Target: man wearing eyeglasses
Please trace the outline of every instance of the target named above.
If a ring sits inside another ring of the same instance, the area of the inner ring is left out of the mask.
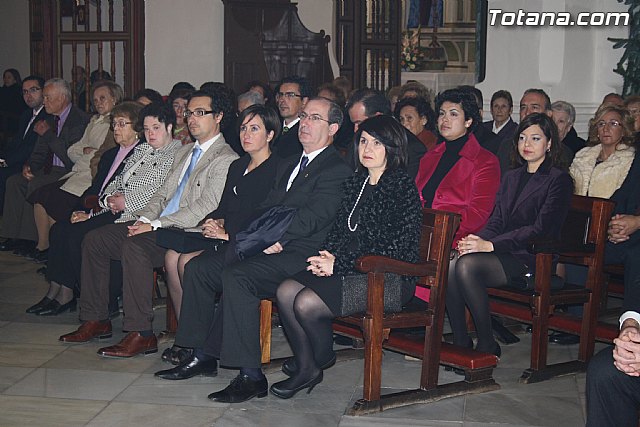
[[[67,153],[68,148],[81,139],[89,121],[88,115],[71,104],[71,90],[69,84],[62,79],[54,78],[41,85],[41,79],[36,77],[24,81],[23,86],[23,96],[32,113],[43,104],[46,115],[39,113],[29,119],[22,131],[23,142],[36,140],[27,162],[22,166],[22,173],[13,175],[7,180],[3,219],[2,236],[11,239],[6,250],[11,248],[13,242],[13,249],[25,253],[31,252],[37,240],[37,233],[33,213],[33,205],[26,200],[36,189],[56,181],[72,169],[73,163]],[[15,240],[23,240],[16,248]]]
[[[307,79],[297,76],[284,77],[276,89],[276,101],[280,115],[283,121],[283,126],[282,131],[279,137],[272,145],[272,152],[283,158],[295,155],[299,155],[302,151],[302,146],[298,137],[299,123],[298,115],[308,100],[311,93],[310,85]]]
[[[124,358],[157,352],[157,340],[152,328],[153,313],[152,298],[149,286],[153,281],[153,269],[163,266],[166,249],[157,245],[155,230],[160,227],[190,228],[195,226],[210,212],[216,209],[221,198],[229,166],[238,156],[225,141],[220,129],[223,114],[229,107],[227,98],[204,91],[197,91],[192,94],[184,113],[191,135],[196,139],[195,143],[185,145],[176,152],[173,166],[164,183],[141,211],[135,212],[138,221],[105,226],[88,234],[83,243],[81,282],[83,297],[80,304],[80,318],[84,322],[77,331],[59,337],[62,342],[86,342],[97,337],[111,335],[112,326],[109,320],[108,299],[110,259],[122,260],[124,314],[123,327],[128,333],[118,344],[99,349],[98,354],[104,357]]]
[[[28,76],[23,80],[22,87],[23,98],[29,109],[23,112],[20,117],[18,123],[18,131],[16,135],[8,140],[4,147],[0,149],[0,215],[2,214],[5,196],[6,181],[12,175],[19,173],[31,154],[35,145],[37,139],[37,135],[33,130],[33,125],[36,121],[47,118],[48,114],[43,107],[42,87],[44,86],[44,79],[38,76]],[[9,242],[5,242],[4,244],[0,244],[0,250],[12,250],[14,245]]]
[[[202,306],[202,301],[210,301],[208,297],[197,297],[195,292],[185,292],[182,305],[199,308],[182,313],[176,341],[178,346],[195,348],[193,355],[176,368],[155,373],[158,377],[174,380],[186,379],[204,372],[212,376],[217,373],[217,358],[226,366],[240,368],[240,373],[227,388],[209,395],[210,400],[226,403],[235,403],[267,395],[267,381],[261,370],[261,354],[259,340],[259,306],[261,298],[274,297],[276,289],[283,280],[306,268],[308,257],[316,255],[333,221],[342,198],[341,184],[352,173],[331,142],[342,122],[342,110],[336,103],[324,98],[314,98],[308,101],[299,115],[299,135],[303,150],[301,155],[291,157],[279,164],[275,182],[260,212],[278,205],[298,209],[281,240],[259,254],[225,267],[221,275],[208,274],[207,259],[199,257],[190,261],[184,277],[184,289],[196,289],[200,292],[208,292],[212,289],[223,292],[222,317],[218,311],[213,317],[212,308]],[[206,313],[210,318],[196,318],[195,313]],[[207,331],[202,325],[211,326]]]

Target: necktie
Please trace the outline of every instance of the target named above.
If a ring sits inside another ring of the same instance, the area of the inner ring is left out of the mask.
[[[179,208],[180,199],[190,175],[195,167],[198,161],[202,154],[202,149],[198,146],[194,146],[192,153],[191,159],[190,163],[175,192],[173,196],[161,214],[161,216],[166,216],[175,213]]]
[[[298,174],[300,174],[305,169],[307,165],[309,160],[307,156],[303,156],[300,162],[300,165]]]
[[[289,127],[285,126],[284,125],[282,132],[283,134],[288,132],[289,131]]]

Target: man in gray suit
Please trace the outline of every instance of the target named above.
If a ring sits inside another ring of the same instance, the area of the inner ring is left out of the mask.
[[[26,199],[38,188],[56,181],[72,169],[73,163],[67,155],[68,148],[82,138],[89,119],[86,114],[71,104],[71,92],[69,84],[62,79],[55,78],[47,81],[43,89],[43,100],[44,108],[49,115],[46,119],[38,119],[33,122],[33,130],[37,135],[37,140],[28,162],[24,166],[21,174],[12,175],[7,181],[4,211],[2,236],[11,239],[20,239],[30,241],[37,241],[37,235],[33,212],[33,205]],[[48,248],[37,248],[43,250]]]
[[[157,340],[152,329],[153,314],[151,289],[154,268],[163,266],[166,249],[157,245],[155,230],[159,227],[194,227],[210,212],[216,209],[222,194],[229,165],[239,156],[228,146],[219,130],[228,99],[197,90],[192,96],[185,112],[190,132],[196,139],[196,143],[185,145],[176,153],[174,164],[164,184],[154,195],[145,208],[138,212],[138,221],[107,225],[91,232],[84,238],[81,278],[80,318],[84,322],[77,331],[59,337],[63,342],[85,342],[97,337],[111,337],[112,330],[108,309],[110,259],[121,260],[123,271],[123,306],[125,314],[122,328],[130,332],[119,344],[97,350],[100,356],[122,358],[157,352]]]

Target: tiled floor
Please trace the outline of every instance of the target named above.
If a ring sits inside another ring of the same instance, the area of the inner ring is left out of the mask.
[[[453,398],[426,405],[417,405],[391,410],[375,415],[360,417],[345,416],[345,411],[362,393],[362,360],[341,362],[325,372],[325,379],[310,395],[300,394],[289,400],[282,400],[272,396],[235,405],[216,404],[207,399],[207,394],[225,386],[237,372],[221,369],[217,378],[195,378],[185,381],[173,382],[156,379],[152,373],[167,367],[157,354],[125,360],[104,359],[96,355],[97,348],[117,341],[122,337],[120,317],[114,321],[114,338],[82,345],[68,345],[58,341],[59,336],[74,329],[78,323],[77,313],[67,313],[51,319],[25,314],[24,310],[42,296],[46,288],[45,280],[35,272],[39,266],[13,255],[0,252],[0,426],[129,426],[212,426],[437,426],[584,426],[584,375],[573,375],[533,385],[522,385],[516,382],[522,370],[528,366],[530,335],[520,334],[521,343],[503,347],[503,357],[494,375],[502,389],[489,393]],[[395,389],[415,388],[420,365],[392,352],[385,352],[383,387]],[[550,345],[551,361],[575,357],[577,346],[563,347]],[[281,331],[274,330],[274,356],[286,356],[289,350]],[[161,308],[156,311],[155,328],[159,331],[164,327],[165,311]],[[457,380],[455,374],[441,370],[441,382]],[[283,379],[285,374],[275,372],[267,375],[271,382]]]

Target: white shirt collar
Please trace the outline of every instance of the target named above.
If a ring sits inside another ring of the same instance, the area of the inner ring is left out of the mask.
[[[203,153],[203,154],[219,139],[222,134],[223,133],[219,133],[214,136],[214,137],[207,141],[203,143],[201,143],[198,141],[195,142],[195,145],[199,146]]]
[[[495,119],[493,122],[493,130],[492,130],[494,134],[498,134],[511,120],[511,117],[509,117],[501,126],[497,127],[496,128]]]
[[[287,124],[284,123],[284,119],[283,122],[283,128],[286,127],[290,129],[296,125],[300,120],[300,118],[296,116],[296,117],[294,120]]]

